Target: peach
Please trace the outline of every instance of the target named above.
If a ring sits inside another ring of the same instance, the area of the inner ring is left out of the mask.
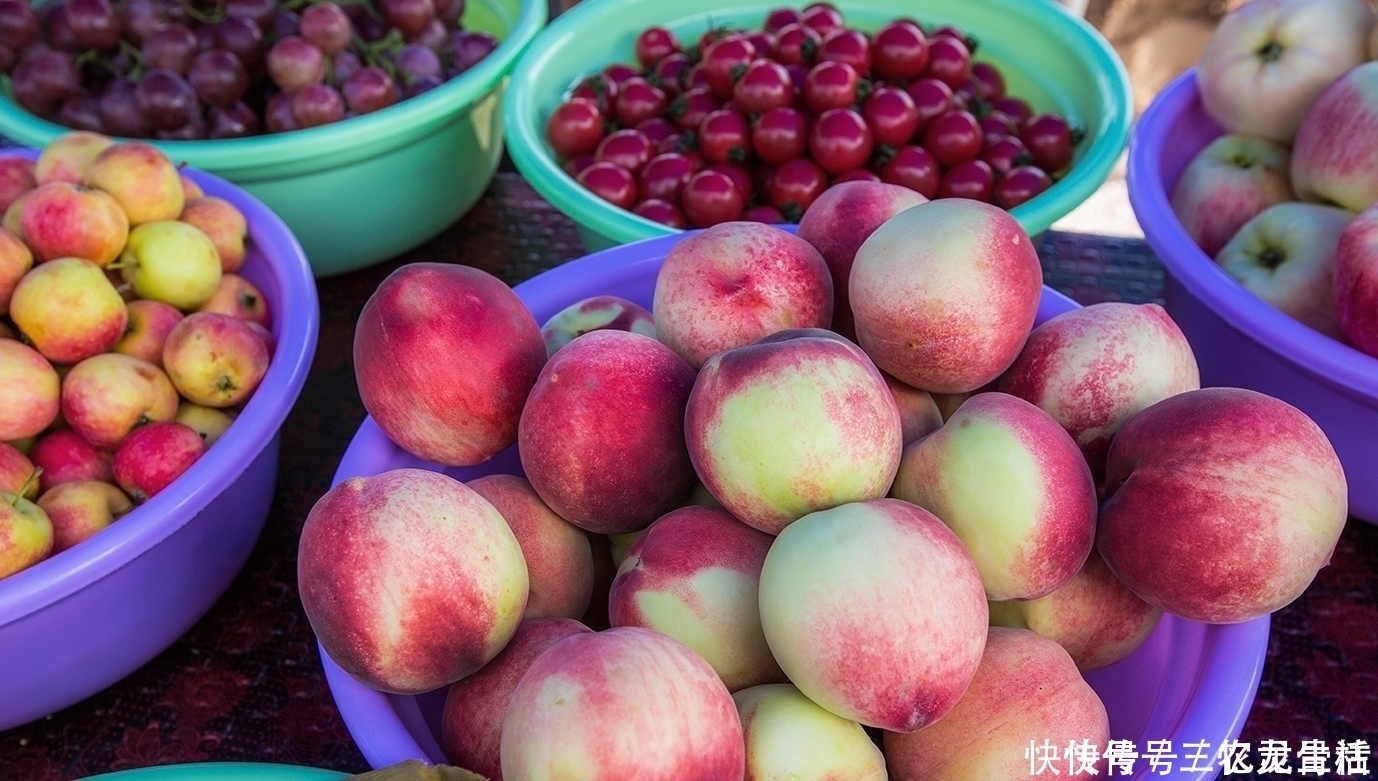
[[[36,471],[35,465],[28,455],[9,443],[0,442],[0,491],[21,496],[29,500],[38,499],[41,476]]]
[[[546,346],[534,317],[512,289],[491,274],[469,267],[436,263],[412,263],[395,270],[383,281],[364,306],[356,326],[353,348],[355,372],[362,404],[377,425],[394,443],[419,457],[450,467],[483,463],[515,442],[522,408],[547,358]]]
[[[113,452],[124,438],[137,426],[153,422],[172,420],[176,414],[179,401],[177,391],[162,369],[141,359],[116,353],[102,353],[74,365],[62,382],[61,401],[63,414],[70,427],[96,448]]]
[[[220,281],[209,299],[199,307],[198,311],[211,312],[232,316],[242,320],[255,322],[267,328],[271,326],[272,322],[267,300],[258,287],[249,280],[235,273],[226,273],[221,276]]]
[[[47,429],[57,417],[60,405],[60,379],[56,370],[41,354],[18,340],[0,338],[0,397],[6,401],[0,408],[0,441],[13,441],[35,436]]]
[[[179,219],[185,202],[180,173],[166,154],[150,144],[137,141],[122,141],[100,152],[90,163],[84,181],[85,185],[106,191],[114,198],[126,215],[131,227],[150,222]]]
[[[591,634],[592,630],[578,621],[566,617],[550,616],[524,619],[502,651],[480,670],[452,684],[447,691],[443,708],[440,733],[442,749],[450,762],[482,775],[491,781],[503,781],[500,757],[502,727],[511,697],[519,682],[539,656],[558,641],[575,634]]]
[[[952,709],[975,675],[987,635],[988,607],[976,565],[956,535],[931,513],[907,502],[888,498],[848,504],[807,515],[782,530],[767,555],[760,578],[760,615],[767,643],[789,680],[818,705],[839,716],[870,726],[900,732],[914,731],[936,722]]]
[[[0,154],[0,211],[8,211],[12,203],[22,194],[36,187],[37,183],[34,176],[35,161],[27,158],[11,154]]]
[[[1022,226],[1006,211],[978,201],[955,198],[932,201],[903,211],[878,228],[857,252],[850,279],[850,294],[859,344],[882,371],[911,386],[937,393],[960,393],[978,388],[997,378],[1014,361],[1032,329],[1042,293],[1042,271],[1037,253]]]
[[[15,288],[23,277],[33,266],[33,256],[27,245],[12,233],[0,227],[0,317],[8,313],[10,300]]]
[[[858,249],[878,227],[900,212],[928,201],[926,197],[907,187],[882,182],[852,181],[829,186],[807,209],[799,222],[797,235],[814,246],[826,262],[832,279],[834,292],[834,311],[831,329],[854,340],[856,332],[849,297],[849,281],[852,266]]]
[[[526,619],[552,616],[579,619],[588,611],[593,592],[594,566],[592,550],[588,534],[556,514],[538,495],[527,479],[519,475],[491,474],[469,481],[467,485],[490,503],[500,512],[511,528],[521,548],[529,572],[529,595],[524,615]]]
[[[1035,328],[1016,361],[999,380],[999,389],[1033,403],[1056,419],[1078,444],[1098,484],[1104,479],[1106,453],[1113,437],[1127,419],[1148,406],[1172,395],[1200,388],[1199,366],[1185,335],[1162,307],[1154,303],[1140,304],[1105,302],[1067,311],[1052,318]]]
[[[609,329],[634,332],[654,338],[657,334],[653,317],[649,311],[635,303],[617,296],[604,295],[587,298],[570,305],[549,318],[542,326],[542,335],[550,355],[580,335],[593,331]]]
[[[45,493],[59,484],[82,481],[113,481],[112,454],[95,448],[73,429],[67,428],[51,431],[42,435],[33,446],[30,455],[35,465],[42,469],[40,491]]]
[[[774,538],[735,519],[723,509],[687,506],[667,513],[648,527],[632,546],[620,566],[609,595],[609,618],[611,626],[638,626],[659,631],[683,643],[707,660],[731,692],[762,684],[786,681],[767,644],[761,626],[758,598],[760,571]]]
[[[172,421],[150,423],[136,428],[122,440],[113,457],[112,470],[116,482],[134,502],[141,503],[161,492],[195,463],[207,451],[207,445],[196,431],[185,425]]]
[[[91,261],[103,269],[119,256],[129,235],[129,223],[112,196],[102,191],[67,182],[56,181],[37,187],[26,198],[19,216],[22,236],[39,262],[68,257],[78,257]]]
[[[499,511],[465,484],[443,474],[421,469],[398,469],[371,476],[349,478],[336,485],[316,502],[302,527],[298,556],[298,586],[304,610],[323,648],[343,670],[367,686],[389,693],[416,694],[441,688],[479,670],[499,653],[517,631],[528,595],[528,574],[519,543]]]
[[[47,513],[54,530],[53,556],[76,545],[107,527],[133,509],[133,504],[120,489],[111,483],[102,481],[75,481],[62,483],[46,490],[36,503]]]
[[[906,446],[943,426],[945,418],[933,395],[927,392],[905,384],[891,376],[881,372],[887,387],[895,401],[901,417],[902,440]]]
[[[1328,84],[1306,111],[1292,148],[1291,177],[1294,190],[1302,200],[1336,205],[1352,212],[1362,212],[1378,200],[1378,138],[1378,62],[1366,62],[1348,70]]]
[[[198,227],[210,238],[216,249],[221,262],[223,272],[227,274],[238,272],[245,262],[248,237],[248,223],[242,212],[232,202],[213,196],[202,196],[187,200],[178,219]]]
[[[523,469],[538,494],[559,516],[588,531],[606,534],[640,530],[681,502],[692,486],[695,474],[685,443],[685,406],[695,381],[695,371],[675,352],[651,337],[626,331],[600,330],[574,340],[549,358],[521,412],[518,434],[518,450]]]
[[[505,779],[567,778],[576,771],[581,781],[670,781],[674,779],[744,780],[745,750],[742,729],[733,699],[709,664],[684,645],[660,633],[637,627],[619,627],[596,633],[577,633],[552,645],[534,661],[513,692],[502,729],[501,768]]]
[[[804,328],[828,328],[833,318],[833,286],[826,261],[808,242],[778,228],[755,222],[730,222],[716,225],[681,240],[669,251],[657,275],[652,308],[658,337],[697,369],[716,353],[753,343],[777,331]]]
[[[1131,591],[1112,573],[1094,548],[1081,570],[1063,586],[1038,599],[990,602],[991,625],[1028,629],[1055,641],[1065,649],[1082,672],[1096,670],[1122,660],[1140,646],[1158,625],[1163,611],[1146,603]]]
[[[127,324],[126,303],[98,265],[88,260],[77,258],[61,258],[40,264],[19,280],[10,301],[10,318],[43,356],[57,364],[74,364],[88,357],[111,350],[123,335]]]
[[[1321,567],[1327,564],[1347,519],[1347,485],[1344,471],[1328,439],[1314,421],[1288,403],[1254,391],[1235,388],[1205,388],[1176,395],[1152,405],[1126,422],[1111,444],[1097,543],[1108,567],[1146,602],[1185,619],[1224,625],[1251,620],[1290,604],[1307,588]]]
[[[710,493],[738,520],[773,535],[802,516],[837,505],[885,496],[897,471],[902,449],[902,423],[896,404],[878,370],[856,345],[834,333],[816,328],[778,332],[757,343],[717,354],[704,365],[694,385],[685,414],[686,436],[695,471]]]
[[[1272,205],[1294,199],[1289,177],[1290,151],[1287,146],[1264,138],[1228,133],[1212,141],[1190,161],[1174,185],[1171,196],[1171,207],[1187,233],[1206,255],[1213,258],[1246,222]]]
[[[880,749],[859,723],[833,714],[814,703],[791,684],[777,683],[757,686],[735,692],[733,696],[742,724],[746,748],[746,781],[783,781],[787,779],[826,779],[830,781],[887,781],[885,759]]]
[[[52,523],[43,510],[33,502],[0,490],[0,578],[4,578],[35,565],[49,556],[55,543]]]
[[[1334,254],[1334,294],[1338,324],[1343,334],[1352,345],[1369,355],[1378,356],[1378,230],[1378,208],[1371,207],[1353,219],[1341,234]]]
[[[645,532],[645,529],[639,531],[608,535],[610,552],[613,563],[616,567],[620,567],[631,547]]]
[[[180,310],[167,303],[150,299],[136,299],[126,303],[127,321],[125,333],[112,349],[116,352],[140,358],[161,367],[163,349],[169,334],[184,316]]]
[[[1107,709],[1093,688],[1083,679],[1067,652],[1056,643],[1027,630],[992,627],[977,672],[963,697],[944,718],[924,729],[906,734],[886,732],[882,744],[894,781],[982,781],[1046,775],[1072,779],[1097,779],[1107,770],[1100,757],[1111,738]],[[1068,744],[1078,747],[1085,762],[1079,761],[1076,748],[1068,762]],[[1044,766],[1042,757],[1053,760]]]
[[[37,185],[58,181],[81,184],[92,160],[102,151],[115,143],[113,139],[102,134],[88,131],[75,131],[65,133],[49,142],[41,151],[34,165],[33,176]]]
[[[184,398],[199,405],[218,408],[233,406],[247,400],[258,387],[269,368],[270,356],[267,346],[260,337],[248,328],[245,322],[231,316],[198,311],[185,317],[169,332],[163,347],[162,365],[173,385]]]

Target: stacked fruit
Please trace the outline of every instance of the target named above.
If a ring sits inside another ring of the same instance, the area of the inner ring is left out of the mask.
[[[1378,18],[1365,0],[1282,0],[1274,3],[1246,3],[1225,16],[1210,39],[1199,61],[1198,86],[1205,111],[1226,132],[1197,154],[1174,185],[1170,204],[1189,236],[1233,278],[1264,301],[1319,332],[1378,357],[1378,141]]]
[[[1040,265],[1028,236],[1006,211],[969,199],[933,200],[888,183],[846,182],[819,196],[794,232],[754,222],[728,222],[677,241],[659,266],[649,309],[611,294],[574,302],[541,325],[510,287],[476,269],[435,263],[406,265],[387,278],[362,310],[354,339],[360,397],[382,433],[438,471],[408,467],[342,480],[313,507],[301,535],[298,576],[305,612],[331,660],[368,687],[401,694],[446,691],[440,741],[450,761],[493,779],[717,778],[849,778],[1013,778],[1028,775],[1030,742],[1080,746],[1066,776],[1089,779],[1110,744],[1106,707],[1079,673],[1123,660],[1150,635],[1164,611],[1208,623],[1245,622],[1292,602],[1325,563],[1346,520],[1346,479],[1325,435],[1295,407],[1249,390],[1200,389],[1196,361],[1181,332],[1158,305],[1103,304],[1070,311],[1034,327],[1042,293]],[[513,445],[521,469],[462,482],[439,469],[483,464]],[[605,544],[618,562],[609,586],[596,585]]]
[[[259,289],[239,272],[246,259],[248,229],[244,215],[228,200],[206,195],[159,150],[139,142],[122,142],[87,132],[72,132],[56,139],[36,158],[0,155],[0,201],[5,209],[0,235],[0,434],[0,577],[10,575],[87,539],[169,485],[216,443],[261,382],[275,348],[267,302]]]
[[[33,8],[27,0],[0,0],[0,67],[10,75],[15,100],[32,113],[72,128],[127,137],[178,140],[238,137],[317,126],[376,111],[429,90],[465,72],[495,49],[498,42],[489,34],[462,28],[465,0],[377,0],[336,4],[327,0],[229,0],[186,2],[175,0],[56,0]]]
[[[830,3],[814,3],[799,11],[783,7],[768,14],[760,30],[713,28],[687,48],[670,29],[655,26],[642,32],[635,43],[636,66],[618,63],[578,81],[548,119],[547,138],[568,172],[597,196],[646,218],[678,228],[701,227],[738,219],[793,223],[831,184],[858,179],[901,184],[929,197],[966,197],[1012,208],[1039,194],[1068,169],[1081,133],[1056,113],[1036,115],[1026,100],[1006,93],[1004,76],[994,64],[972,60],[978,42],[953,26],[926,28],[911,19],[897,19],[868,34],[846,25],[842,14]]]

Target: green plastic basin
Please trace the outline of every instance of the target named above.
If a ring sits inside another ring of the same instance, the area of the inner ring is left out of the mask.
[[[463,20],[464,27],[489,32],[503,43],[472,70],[422,95],[368,115],[317,128],[238,139],[169,142],[151,141],[173,159],[225,178],[257,197],[285,221],[304,249],[316,277],[342,273],[387,260],[434,237],[470,209],[489,184],[502,156],[504,138],[500,105],[513,66],[549,18],[547,0],[469,0]],[[24,145],[40,148],[69,129],[37,117],[10,100],[7,78],[0,100],[0,133]]]
[[[1039,234],[1090,196],[1107,177],[1127,144],[1133,112],[1130,84],[1123,64],[1101,34],[1053,0],[843,0],[836,2],[850,26],[870,31],[899,16],[911,16],[926,24],[955,24],[980,40],[975,58],[1001,67],[1010,93],[1028,100],[1036,111],[1060,111],[1088,131],[1070,173],[1046,192],[1011,211],[1031,235]],[[559,166],[545,138],[546,120],[568,87],[581,75],[596,72],[612,62],[634,62],[634,41],[641,30],[652,25],[666,26],[690,42],[710,26],[741,25],[758,28],[769,10],[787,4],[778,0],[756,3],[739,0],[698,0],[692,3],[668,3],[663,0],[585,0],[556,19],[538,36],[516,66],[505,107],[508,155],[534,189],[576,222],[588,252],[676,231],[605,202],[584,189]]]
[[[335,781],[349,777],[346,773],[314,768],[276,764],[256,763],[219,762],[215,763],[196,763],[150,767],[116,772],[90,777],[84,781]]]

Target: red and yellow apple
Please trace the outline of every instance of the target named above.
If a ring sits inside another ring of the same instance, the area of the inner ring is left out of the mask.
[[[162,352],[168,336],[184,316],[180,309],[164,302],[148,299],[136,299],[126,303],[127,321],[125,333],[112,349],[116,352],[140,358],[158,366],[162,366]]]
[[[174,220],[163,220],[140,224],[131,229],[118,263],[122,276],[139,298],[162,301],[184,311],[196,310],[210,300],[219,286],[222,276],[221,265],[215,248],[208,236],[195,226]]]
[[[127,324],[126,303],[99,266],[88,260],[72,257],[47,261],[36,266],[19,281],[10,300],[10,317],[26,338],[49,360],[58,364],[74,364],[86,358],[111,350],[123,335]]]
[[[113,452],[134,427],[153,422],[170,421],[175,417],[179,403],[178,392],[162,369],[142,359],[116,353],[102,353],[86,359],[72,367],[62,382],[61,403],[63,416],[71,428],[97,449]]]
[[[103,269],[119,256],[129,236],[129,226],[124,214],[112,197],[103,191],[63,181],[56,181],[38,186],[26,197],[19,217],[23,238],[39,263],[58,258],[75,257],[87,259]]]
[[[37,504],[11,493],[0,491],[0,578],[7,577],[30,567],[48,557],[52,550],[54,542],[53,526],[46,514]]]
[[[34,182],[39,185],[54,181],[82,184],[90,164],[98,154],[115,143],[114,139],[100,133],[78,130],[66,132],[50,141],[42,148],[33,168]]]
[[[224,274],[237,273],[242,267],[247,256],[248,225],[244,214],[232,202],[213,196],[194,197],[186,201],[178,219],[198,228],[210,238],[217,251]]]
[[[184,207],[185,199],[180,173],[167,155],[152,145],[137,141],[123,141],[100,151],[87,168],[84,183],[88,186],[101,189],[113,196],[127,216],[130,226],[159,221],[177,220]]]
[[[35,465],[42,470],[40,481],[43,494],[59,484],[82,481],[113,481],[112,453],[97,449],[73,428],[61,428],[44,433],[34,444],[29,454]]]
[[[197,311],[181,319],[167,335],[163,348],[162,365],[173,385],[184,398],[199,405],[218,408],[230,407],[247,400],[260,385],[269,368],[271,356],[265,343],[243,320],[227,315]]]
[[[133,504],[120,488],[109,482],[96,480],[63,482],[46,490],[36,503],[47,514],[54,531],[53,556],[76,545],[106,528],[133,509]]]
[[[0,397],[6,401],[0,408],[0,441],[13,441],[35,436],[47,429],[58,416],[60,405],[60,378],[52,364],[34,349],[15,339],[0,339]]]
[[[112,470],[115,481],[134,502],[141,503],[156,495],[169,486],[207,452],[207,444],[196,431],[185,425],[174,421],[161,421],[136,427],[123,439],[113,455]]]

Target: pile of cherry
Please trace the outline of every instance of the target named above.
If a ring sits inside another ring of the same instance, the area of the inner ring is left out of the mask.
[[[1037,114],[1022,98],[1007,94],[1003,74],[994,64],[972,60],[978,42],[953,25],[927,29],[914,19],[897,18],[870,34],[847,26],[839,9],[828,3],[813,3],[801,11],[783,7],[768,13],[760,30],[712,28],[688,48],[666,27],[649,27],[638,36],[634,53],[640,68],[618,62],[577,81],[548,119],[547,138],[567,171],[597,196],[643,217],[678,228],[705,227],[728,221],[794,222],[831,185],[859,178],[904,185],[929,198],[965,197],[1011,209],[1044,191],[1069,168],[1082,132],[1056,113]]]

